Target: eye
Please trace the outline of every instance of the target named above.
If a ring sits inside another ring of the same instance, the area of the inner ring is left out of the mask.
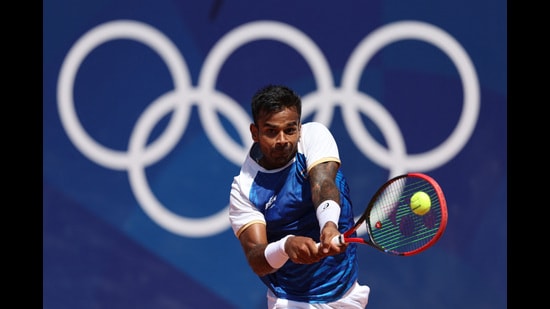
[[[285,128],[285,132],[287,135],[291,135],[296,134],[297,130],[296,128],[287,128],[286,130]]]
[[[272,128],[267,128],[263,130],[263,135],[264,135],[268,137],[272,137],[276,135],[277,134],[277,130],[276,130]]]

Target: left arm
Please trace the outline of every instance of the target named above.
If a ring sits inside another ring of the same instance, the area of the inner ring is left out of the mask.
[[[336,175],[339,167],[339,163],[334,161],[327,161],[329,162],[324,162],[317,165],[312,168],[309,173],[311,185],[312,199],[314,205],[318,206],[322,202],[326,200],[333,200],[339,204],[340,202],[340,193],[335,182]]]
[[[334,161],[326,161],[315,166],[310,170],[309,174],[311,186],[312,198],[313,203],[317,209],[323,201],[331,200],[337,203],[337,205],[331,205],[331,207],[340,207],[340,192],[335,182],[336,175],[339,167],[339,163]],[[336,223],[329,221],[323,226],[321,226],[321,233],[320,237],[322,250],[324,254],[334,250],[338,253],[343,252],[347,246],[343,246],[331,245],[331,240],[336,236],[340,234],[337,227],[338,218],[336,218]]]

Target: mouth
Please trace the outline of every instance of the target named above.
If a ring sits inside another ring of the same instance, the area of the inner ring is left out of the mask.
[[[288,157],[291,151],[290,148],[286,147],[282,148],[277,148],[272,150],[272,156],[275,158],[284,157],[284,158]]]
[[[274,149],[273,150],[271,154],[274,159],[280,161],[286,161],[290,159],[293,156],[294,152],[292,148],[293,147],[284,147],[280,148]]]

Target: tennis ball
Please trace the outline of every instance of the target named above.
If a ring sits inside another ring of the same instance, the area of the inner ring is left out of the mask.
[[[410,200],[410,205],[411,209],[415,214],[419,215],[423,215],[427,213],[430,209],[431,207],[431,200],[429,195],[422,191],[419,191],[412,195],[412,196]]]

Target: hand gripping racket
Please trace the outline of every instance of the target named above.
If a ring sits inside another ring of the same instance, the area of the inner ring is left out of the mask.
[[[366,244],[386,253],[399,256],[408,256],[420,253],[435,244],[445,230],[448,216],[445,197],[438,183],[430,176],[420,173],[408,173],[390,179],[379,188],[371,199],[365,211],[352,227],[347,231],[333,239],[334,244],[353,243]],[[367,238],[352,236],[363,223],[366,223]],[[420,195],[420,202],[416,199]]]

